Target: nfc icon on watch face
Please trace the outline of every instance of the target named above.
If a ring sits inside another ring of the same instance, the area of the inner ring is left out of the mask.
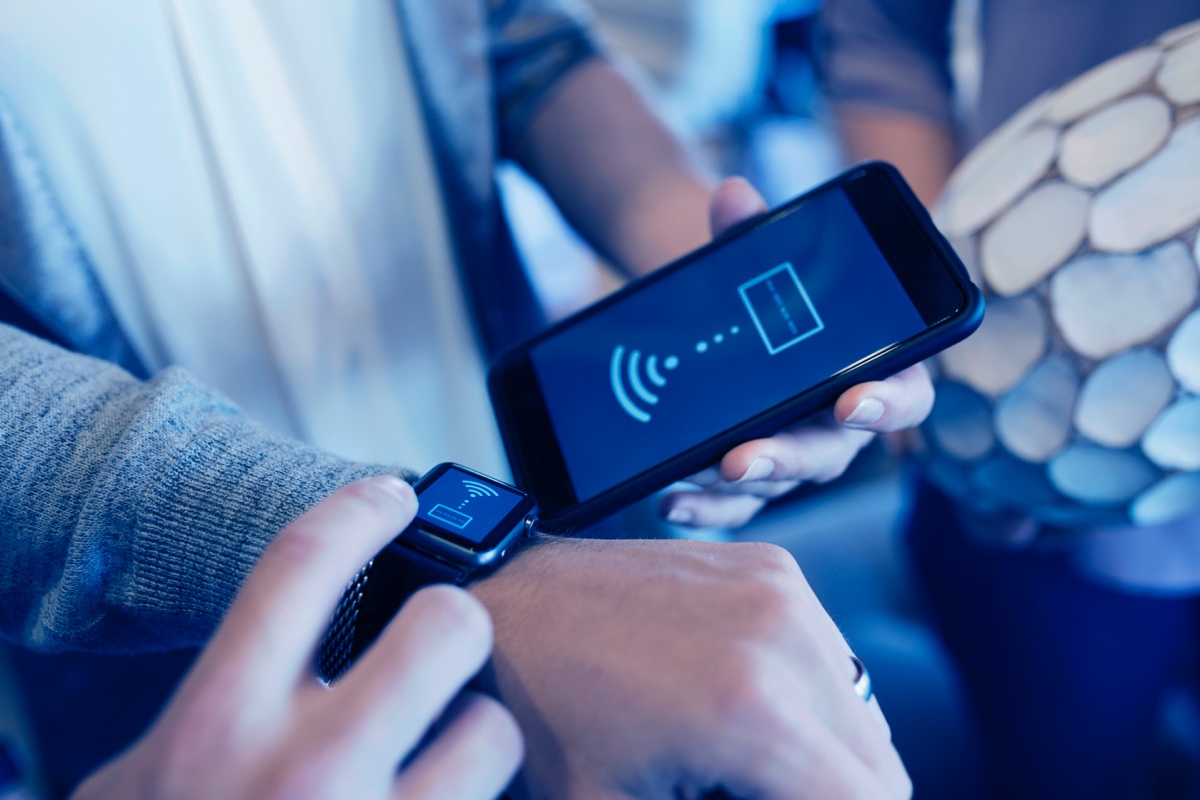
[[[461,483],[466,495],[461,501],[456,509],[440,504],[435,505],[428,513],[430,517],[459,529],[464,529],[474,518],[462,512],[461,509],[468,505],[475,498],[495,498],[500,496],[499,492],[488,484],[475,480],[463,479]]]
[[[417,512],[418,520],[426,523],[442,535],[454,536],[473,545],[484,541],[521,505],[530,502],[526,495],[504,484],[453,465],[439,465],[430,475],[420,481],[418,490],[419,506]]]
[[[473,500],[480,498],[499,498],[500,494],[497,489],[481,481],[469,479],[461,479],[461,488],[458,493],[460,499],[456,507],[451,507],[442,503],[437,504],[431,507],[427,514],[430,519],[440,522],[460,530],[464,529],[473,521],[474,517],[463,512],[464,508]]]
[[[466,527],[474,518],[441,504],[437,504],[428,512],[428,516],[433,519],[449,525],[455,528],[462,529]]]

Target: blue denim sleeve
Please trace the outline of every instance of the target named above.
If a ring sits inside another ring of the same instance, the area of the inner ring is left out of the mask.
[[[105,361],[73,354],[6,325],[0,325],[0,431],[3,445],[0,467],[0,636],[42,650],[136,651],[199,645],[212,633],[254,562],[276,531],[336,488],[355,479],[385,472],[411,477],[402,470],[345,461],[271,433],[247,419],[234,405],[181,370],[172,368],[144,383]]]
[[[955,125],[952,78],[950,70],[950,34],[951,0],[826,0],[820,16],[817,40],[817,58],[822,85],[833,104],[887,108],[924,117],[951,127]]]
[[[489,8],[489,53],[492,66],[502,150],[522,134],[563,77],[578,65],[599,53],[599,49],[592,35],[590,14],[584,5],[576,0],[491,0]]]

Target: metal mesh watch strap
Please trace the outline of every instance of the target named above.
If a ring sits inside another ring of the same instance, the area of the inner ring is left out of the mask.
[[[317,657],[317,669],[319,677],[326,681],[330,681],[345,670],[352,658],[352,642],[365,586],[374,563],[373,558],[356,574],[344,593],[335,611],[329,628],[319,647]]]
[[[317,672],[322,681],[332,682],[342,675],[375,639],[407,599],[423,587],[438,583],[462,584],[468,575],[467,570],[444,563],[394,540],[357,573],[345,591],[334,614],[330,627],[320,645],[317,656]]]

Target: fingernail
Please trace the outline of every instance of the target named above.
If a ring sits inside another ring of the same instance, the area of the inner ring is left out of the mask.
[[[880,400],[869,397],[862,400],[845,421],[845,425],[851,427],[866,427],[876,423],[881,420],[885,412],[885,406]]]
[[[694,519],[694,513],[686,508],[674,508],[668,514],[666,519],[669,523],[677,525],[683,525],[690,524]]]
[[[414,499],[414,494],[410,485],[397,477],[389,475],[384,475],[371,479],[373,484],[393,498],[404,505],[411,505]]]
[[[775,464],[769,459],[760,457],[754,459],[742,477],[738,479],[738,483],[762,480],[768,478],[775,472]]]

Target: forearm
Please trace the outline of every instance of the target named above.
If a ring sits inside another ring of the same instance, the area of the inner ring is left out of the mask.
[[[819,13],[816,40],[817,67],[822,89],[835,113],[848,160],[882,159],[899,167],[926,205],[935,201],[956,160],[957,152],[954,82],[950,67],[952,0],[826,0]]]
[[[0,465],[0,516],[4,538],[0,553],[0,635],[40,649],[139,650],[201,643],[218,623],[232,597],[270,538],[294,517],[344,483],[384,470],[337,459],[270,433],[249,421],[230,403],[180,370],[168,370],[145,384],[105,362],[70,353],[0,325],[0,414],[3,418],[3,461]]]
[[[844,106],[836,110],[837,124],[846,156],[852,162],[873,159],[887,161],[898,167],[921,200],[929,207],[935,203],[956,162],[958,145],[954,132],[945,126],[928,118],[882,107]]]
[[[701,169],[690,150],[659,120],[636,85],[612,63],[595,57],[573,70],[540,109],[523,135],[513,145],[517,159],[549,192],[570,222],[610,260],[635,274],[643,274],[709,241],[708,209],[714,180]]]

